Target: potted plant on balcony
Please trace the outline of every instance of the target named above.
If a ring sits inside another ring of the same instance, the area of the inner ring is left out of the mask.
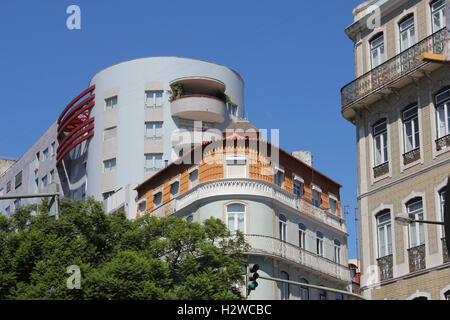
[[[175,83],[177,84],[171,84],[171,90],[169,90],[169,92],[171,95],[169,99],[170,103],[171,102],[177,98],[183,96],[184,92],[183,86],[180,84]]]

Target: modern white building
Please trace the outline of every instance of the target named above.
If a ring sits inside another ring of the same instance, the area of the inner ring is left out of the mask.
[[[0,195],[28,194],[46,191],[51,182],[58,183],[64,196],[83,201],[88,195],[104,202],[106,211],[111,212],[123,207],[127,213],[135,213],[133,187],[170,163],[191,146],[220,136],[221,129],[244,115],[244,82],[237,72],[227,67],[210,62],[187,58],[173,57],[149,57],[119,63],[98,72],[89,82],[88,88],[69,103],[62,111],[61,115],[25,154],[0,177]],[[34,203],[36,199],[23,199],[22,201],[0,200],[0,212],[10,214],[16,205]],[[216,132],[212,130],[205,132],[205,128],[217,128]]]

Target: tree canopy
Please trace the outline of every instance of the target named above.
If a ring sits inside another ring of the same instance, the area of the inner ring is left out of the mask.
[[[110,215],[105,214],[101,203],[89,198],[85,203],[62,200],[58,222],[49,215],[45,200],[39,207],[39,213],[35,213],[36,206],[21,207],[14,212],[11,218],[0,216],[0,299],[197,299],[242,299],[240,288],[244,279],[245,252],[248,248],[241,233],[232,234],[220,220],[211,218],[201,224],[174,217],[159,218],[147,215],[135,220],[128,220],[123,211]],[[67,283],[72,274],[67,272],[68,266],[79,266],[81,278],[80,289],[69,289]]]

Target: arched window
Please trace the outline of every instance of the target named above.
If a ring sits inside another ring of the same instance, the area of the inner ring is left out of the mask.
[[[434,33],[445,27],[446,23],[445,12],[445,0],[437,0],[430,3],[431,11],[432,28],[432,32]]]
[[[428,298],[424,296],[419,296],[412,299],[413,300],[428,300]]]
[[[445,292],[444,295],[445,300],[450,300],[450,290],[449,290]]]
[[[303,249],[306,249],[306,229],[305,225],[304,225],[300,223],[299,226],[299,247]]]
[[[409,224],[409,247],[412,248],[421,245],[425,243],[424,230],[424,223],[413,222]],[[423,220],[423,206],[421,197],[416,197],[406,203],[406,208],[407,212],[410,216],[413,215],[415,220]]]
[[[303,300],[309,300],[309,288],[307,287],[302,287],[301,285],[300,290],[300,299]],[[308,281],[305,279],[301,279],[300,282],[303,283],[308,284]]]
[[[323,234],[319,231],[317,231],[316,234],[316,253],[321,256],[323,256]]]
[[[317,292],[319,292],[319,300],[327,300],[327,294],[325,290],[321,290],[321,289]],[[321,284],[320,286],[325,286]]]
[[[244,204],[238,203],[233,203],[228,205],[227,206],[227,225],[229,230],[234,232],[238,230],[242,232],[243,233],[245,233],[245,215],[246,209]]]
[[[341,245],[339,240],[334,240],[334,262],[338,264],[340,264],[341,260]]]
[[[400,40],[400,47],[401,51],[403,51],[414,45],[416,43],[415,30],[414,20],[414,16],[415,15],[411,14],[404,18],[399,22]]]
[[[289,284],[284,282],[282,282],[281,285],[281,300],[289,300],[289,293],[290,295],[289,288]],[[289,276],[287,272],[281,271],[280,275],[281,279],[288,280],[289,280]]]
[[[369,42],[370,42],[370,49],[371,65],[372,69],[378,66],[384,62],[385,60],[384,38],[384,37],[383,33],[379,33],[373,37],[372,38]]]
[[[450,134],[450,88],[445,88],[447,89],[442,90],[435,95],[436,118],[437,128],[437,139],[444,138],[442,142],[437,141],[437,146],[438,150],[442,149],[449,145],[449,140],[447,136]]]
[[[374,155],[374,162],[375,166],[380,165],[388,161],[387,137],[387,123],[386,119],[382,119],[373,125]]]
[[[280,240],[284,242],[287,241],[287,231],[286,224],[287,220],[285,216],[283,214],[279,214],[279,234]]]
[[[378,257],[380,258],[392,254],[392,237],[391,216],[390,211],[391,210],[387,209],[380,212],[376,215],[377,229],[378,251]]]

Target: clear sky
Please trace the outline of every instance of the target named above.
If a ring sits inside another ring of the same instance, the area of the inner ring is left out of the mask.
[[[357,205],[357,182],[355,128],[341,116],[340,88],[354,79],[353,44],[343,30],[352,23],[352,11],[362,0],[287,1],[283,0],[188,0],[44,0],[38,1],[0,0],[0,92],[1,96],[0,157],[19,158],[57,118],[65,106],[80,92],[87,87],[92,76],[103,68],[125,60],[150,56],[178,56],[202,59],[227,66],[237,71],[245,81],[245,109],[249,119],[257,128],[280,129],[280,147],[287,151],[312,150],[315,168],[342,184],[341,195],[342,206],[349,205],[351,214],[347,215],[349,258],[356,258],[354,209]],[[74,4],[81,8],[81,30],[67,30],[67,7]]]

